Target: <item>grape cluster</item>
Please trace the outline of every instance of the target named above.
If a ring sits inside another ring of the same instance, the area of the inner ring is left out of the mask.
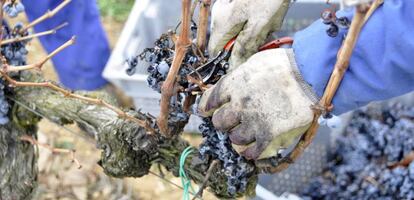
[[[147,71],[149,74],[147,81],[148,85],[154,90],[161,93],[161,85],[166,79],[173,60],[174,54],[174,46],[168,34],[164,34],[154,43],[154,47],[150,48],[146,48],[142,53],[137,56],[128,59],[127,62],[128,66],[127,70],[127,74],[132,75],[134,74],[138,65],[139,60],[142,60],[149,64]],[[178,82],[181,87],[188,88],[188,82],[186,77],[194,68],[200,61],[197,56],[195,56],[190,50],[186,55],[180,68]]]
[[[9,104],[5,96],[5,85],[4,80],[0,79],[0,125],[4,125],[8,123],[9,122],[8,113],[10,105]]]
[[[326,171],[323,175],[312,180],[302,193],[305,199],[414,199],[414,161],[407,166],[395,165],[405,158],[414,151],[414,108],[396,104],[385,109],[368,109],[356,112],[344,134],[337,139],[336,144],[336,149]]]
[[[4,56],[7,62],[11,67],[15,66],[24,65],[26,64],[26,57],[28,53],[27,48],[26,50],[26,45],[29,41],[18,41],[20,42],[9,43],[11,44],[2,45],[0,50],[2,55]],[[10,104],[6,98],[5,93],[9,91],[10,88],[8,88],[3,79],[0,79],[0,125],[4,125],[9,122],[8,113],[10,108]],[[26,36],[29,34],[27,31],[23,32],[21,31],[23,27],[22,23],[18,23],[12,28],[4,21],[2,21],[3,35],[2,34],[3,40]],[[19,3],[12,4],[17,8],[12,7],[8,9],[16,9],[20,10],[22,5]],[[9,76],[14,76],[18,75],[18,73],[10,73]],[[3,5],[6,7],[11,5],[11,3]],[[10,11],[13,15],[15,11]],[[9,12],[6,10],[5,8],[5,12]]]
[[[344,29],[349,28],[351,22],[350,21],[347,17],[343,17],[337,18],[335,14],[331,9],[328,9],[323,12],[321,17],[324,24],[328,25],[329,26],[326,32],[330,37],[335,37],[338,35],[339,29],[339,28],[343,28]]]
[[[172,50],[172,45],[168,36],[168,35],[164,34],[155,42],[153,48],[147,48],[140,54],[127,60],[128,67],[127,74],[132,75],[137,71],[135,70],[138,65],[140,59],[149,64],[147,71],[149,75],[147,79],[147,85],[157,92],[161,92],[161,86],[162,82],[166,79],[174,54]]]
[[[203,142],[200,146],[199,152],[202,160],[211,159],[217,159],[221,161],[224,171],[227,176],[227,191],[230,195],[234,195],[238,192],[243,192],[246,190],[247,180],[248,178],[255,170],[254,164],[248,161],[237,153],[233,148],[230,140],[227,133],[225,133],[215,130],[213,124],[209,118],[204,118],[202,123],[199,128],[204,138]]]
[[[2,44],[1,51],[2,55],[4,55],[9,65],[16,66],[22,65],[26,65],[26,62],[28,51],[26,48],[26,46],[29,41],[30,40],[23,40],[25,41],[14,42],[9,44],[3,45]],[[23,25],[22,23],[18,23],[13,27],[15,28],[11,28],[5,23],[7,22],[3,22],[4,31],[3,32],[3,40],[16,38],[23,37],[29,35],[28,31],[22,32]]]
[[[127,70],[127,74],[133,75],[140,59],[149,64],[147,68],[148,75],[147,79],[147,83],[149,87],[158,92],[161,93],[161,88],[162,84],[166,79],[173,61],[174,53],[174,46],[169,35],[164,33],[159,39],[154,42],[154,47],[145,49],[141,54],[127,60],[128,67]],[[180,93],[173,97],[170,102],[169,125],[172,129],[183,127],[188,122],[190,115],[183,111],[184,98],[188,94]],[[188,88],[188,82],[186,76],[192,71],[191,67],[198,63],[199,59],[190,52],[188,52],[185,57],[179,71],[177,81],[180,86],[184,88]]]
[[[17,2],[13,0],[13,1],[8,2],[3,5],[3,9],[6,14],[10,17],[15,18],[13,17],[17,17],[18,14],[24,12],[25,8],[23,4],[19,2]]]

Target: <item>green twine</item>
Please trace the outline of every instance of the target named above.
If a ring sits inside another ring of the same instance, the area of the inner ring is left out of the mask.
[[[194,195],[194,190],[191,184],[191,181],[186,174],[184,168],[186,159],[193,151],[192,147],[190,146],[183,151],[180,157],[179,175],[181,179],[182,185],[184,189],[183,190],[183,200],[189,200],[190,198],[189,193],[190,188],[191,190]]]

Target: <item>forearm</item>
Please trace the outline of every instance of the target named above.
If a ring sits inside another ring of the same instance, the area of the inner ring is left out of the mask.
[[[413,65],[414,61],[414,38],[412,37],[414,33],[414,11],[414,2],[401,0],[399,1],[385,1],[383,6],[376,11],[363,29],[360,36],[351,59],[349,68],[333,101],[335,114],[340,114],[353,109],[363,106],[372,101],[382,100],[401,95],[414,90],[414,69]],[[295,42],[293,46],[296,56],[297,63],[304,78],[313,88],[318,96],[322,96],[324,90],[334,66],[337,54],[347,30],[341,30],[337,37],[333,38],[329,37],[326,33],[327,26],[319,20],[303,31],[299,32],[295,35]],[[337,12],[338,16],[348,16],[351,20],[353,11],[347,12]]]

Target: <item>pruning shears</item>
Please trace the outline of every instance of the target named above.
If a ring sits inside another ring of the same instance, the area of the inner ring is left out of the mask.
[[[209,84],[213,84],[218,81],[219,77],[214,76],[221,71],[226,72],[229,66],[227,62],[230,56],[235,43],[237,36],[228,42],[224,47],[222,51],[219,52],[217,56],[212,59],[189,74],[191,76],[197,75],[202,77],[202,83],[206,85]],[[258,50],[261,51],[278,48],[284,45],[293,43],[293,39],[290,37],[284,37],[272,41],[260,47]]]

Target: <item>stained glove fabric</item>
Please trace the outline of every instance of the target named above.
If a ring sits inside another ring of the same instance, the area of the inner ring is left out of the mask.
[[[269,34],[279,29],[288,8],[290,0],[217,0],[213,6],[212,11],[212,15],[211,36],[209,42],[209,52],[211,55],[215,55],[222,50],[226,43],[233,38],[238,35],[230,60],[230,67],[231,69],[238,66],[247,60],[252,55],[257,52],[259,46],[264,44],[265,40]]]
[[[202,97],[199,104],[199,111],[205,116],[209,116],[213,115],[212,120],[215,127],[219,130],[229,132],[229,137],[234,145],[239,145],[234,148],[248,159],[261,159],[277,155],[278,150],[288,147],[299,136],[307,130],[313,118],[313,113],[311,106],[315,101],[311,90],[307,89],[297,72],[292,50],[280,49],[274,49],[255,54],[246,62],[221,79],[215,86],[207,90]]]
[[[367,23],[363,28],[350,61],[350,65],[339,88],[339,89],[333,100],[334,110],[334,114],[340,114],[357,108],[365,105],[373,101],[384,100],[407,93],[414,90],[414,1],[400,0],[384,1],[384,3],[379,9],[378,8]],[[304,30],[295,34],[293,47],[299,68],[305,80],[312,86],[318,96],[322,96],[336,60],[337,51],[340,47],[347,30],[342,30],[337,37],[333,38],[329,37],[325,31],[328,27],[319,20]],[[342,11],[337,13],[338,17],[346,16],[352,19],[353,10]]]
[[[72,36],[76,36],[77,40],[75,44],[56,55],[52,60],[59,77],[61,83],[71,89],[80,90],[93,90],[104,86],[107,82],[102,76],[103,69],[110,55],[110,50],[107,38],[101,24],[99,12],[95,1],[87,0],[73,0],[68,5],[52,18],[48,19],[34,27],[36,32],[40,32],[50,30],[66,22],[70,24],[55,34],[42,37],[40,37],[40,41],[47,52],[51,52],[71,38]],[[54,9],[63,1],[59,0],[43,0],[34,2],[33,0],[21,0],[26,8],[26,13],[30,21],[34,20],[45,13],[48,10]]]

